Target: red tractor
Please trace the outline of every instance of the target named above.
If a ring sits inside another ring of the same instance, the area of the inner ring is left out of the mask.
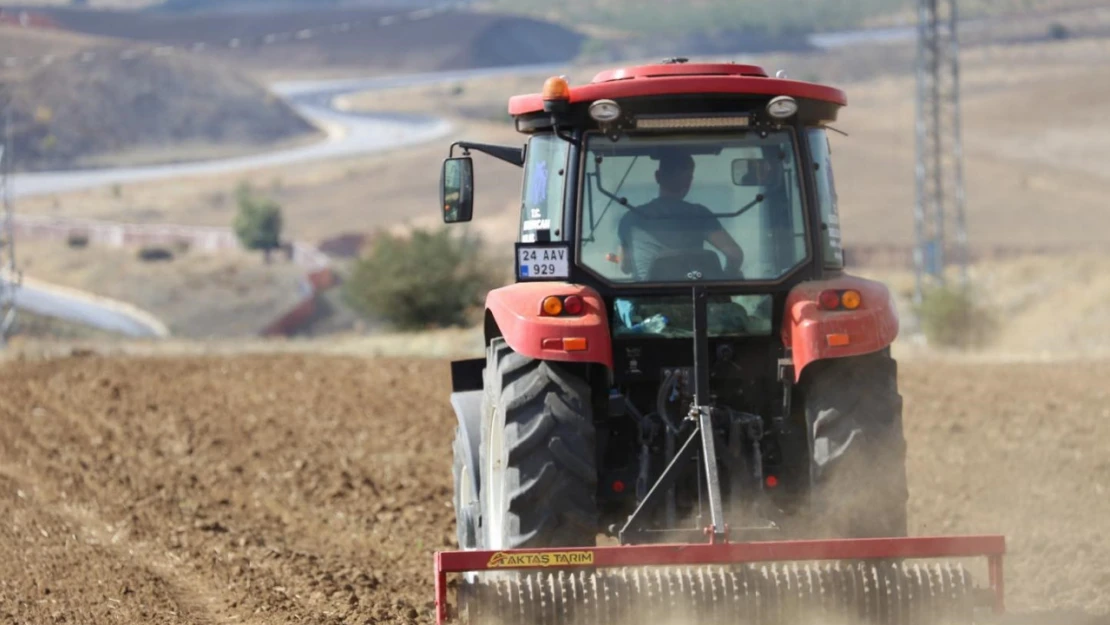
[[[1001,541],[996,537],[892,540],[907,536],[905,447],[896,364],[889,353],[900,323],[886,286],[846,274],[827,128],[847,101],[835,88],[769,76],[759,67],[737,64],[689,64],[682,58],[601,73],[591,83],[572,88],[562,76],[548,79],[541,94],[516,96],[508,103],[518,131],[529,137],[524,147],[455,142],[443,169],[441,203],[446,223],[470,221],[474,196],[472,150],[523,167],[523,185],[515,283],[488,293],[484,323],[486,358],[453,362],[453,403],[458,419],[454,467],[459,556],[439,554],[437,583],[446,572],[494,568],[554,569],[798,559],[895,559],[941,555],[989,555],[994,596],[1001,597]],[[561,592],[504,594],[471,573],[471,596],[524,609],[530,622],[546,622],[593,582],[570,575]],[[957,599],[975,595],[968,582],[927,576]],[[884,583],[861,568],[834,578],[875,585]],[[721,576],[722,597],[737,594],[735,577]],[[608,574],[606,589],[631,588]],[[906,569],[893,565],[900,583],[911,584]],[[597,547],[607,537],[619,547]],[[524,573],[511,587],[524,589]]]

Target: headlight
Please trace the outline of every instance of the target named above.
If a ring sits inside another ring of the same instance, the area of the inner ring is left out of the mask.
[[[607,99],[599,100],[592,103],[589,108],[589,113],[592,119],[600,123],[607,123],[612,122],[619,118],[621,114],[621,108],[615,101]]]
[[[793,115],[797,112],[798,108],[797,102],[792,98],[788,96],[779,96],[771,99],[766,108],[768,115],[777,119],[784,119]]]

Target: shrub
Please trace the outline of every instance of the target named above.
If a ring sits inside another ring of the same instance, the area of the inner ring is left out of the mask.
[[[499,276],[490,267],[490,260],[484,255],[481,238],[464,233],[457,237],[445,226],[436,231],[415,229],[408,238],[385,234],[378,236],[368,255],[357,261],[343,285],[344,298],[353,309],[365,316],[384,320],[401,330],[467,325],[469,313],[483,302],[486,292],[497,285]]]
[[[249,184],[241,184],[237,191],[237,199],[239,210],[234,220],[233,228],[242,245],[248,249],[263,251],[266,262],[270,261],[270,252],[279,247],[283,222],[281,206],[271,198],[258,196]]]
[[[139,259],[145,262],[164,261],[168,261],[174,258],[173,252],[165,247],[149,245],[150,246],[143,246],[138,252]]]
[[[89,242],[89,235],[85,232],[72,232],[67,235],[67,245],[71,248],[79,249],[87,247]]]
[[[972,289],[949,285],[924,290],[921,303],[916,307],[916,312],[927,340],[932,345],[964,349],[981,346],[987,342],[996,324],[992,313],[976,299]]]
[[[1048,28],[1048,34],[1051,39],[1058,40],[1065,40],[1071,37],[1071,31],[1067,26],[1059,22],[1052,22]]]

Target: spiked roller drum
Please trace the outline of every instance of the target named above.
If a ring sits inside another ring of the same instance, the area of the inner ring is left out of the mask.
[[[975,623],[979,607],[1002,611],[1001,559],[1005,544],[1001,537],[916,538],[693,545],[606,547],[573,552],[546,550],[519,552],[442,552],[437,562],[437,588],[446,593],[445,572],[483,571],[458,581],[456,620],[467,623],[505,625],[631,625],[648,622],[669,625],[714,624],[792,625],[815,622],[825,625],[961,625]],[[991,586],[986,591],[975,587],[965,567],[948,561],[907,562],[903,559],[987,556]],[[446,606],[441,603],[440,623],[446,622]]]

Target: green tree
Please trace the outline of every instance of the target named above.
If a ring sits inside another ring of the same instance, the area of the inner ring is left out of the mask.
[[[242,245],[248,249],[263,251],[265,261],[269,264],[271,251],[280,247],[283,222],[281,205],[271,198],[259,196],[249,184],[243,182],[237,191],[238,212],[234,221],[233,228]]]
[[[344,298],[353,309],[365,316],[384,320],[401,330],[467,325],[469,313],[483,303],[486,292],[498,285],[499,277],[484,253],[481,238],[464,232],[457,237],[446,227],[434,231],[416,229],[407,237],[382,234],[375,241],[367,256],[357,261],[351,273],[344,282]]]

